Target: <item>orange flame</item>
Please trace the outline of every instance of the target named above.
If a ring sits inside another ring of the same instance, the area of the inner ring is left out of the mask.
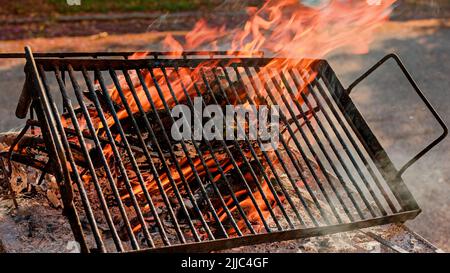
[[[249,18],[242,29],[227,29],[225,25],[220,27],[210,27],[205,20],[200,20],[188,34],[184,35],[184,44],[171,35],[167,35],[163,42],[163,47],[179,56],[184,50],[198,50],[202,49],[215,50],[218,42],[230,52],[241,51],[250,52],[263,51],[275,57],[285,57],[291,59],[283,62],[276,60],[268,64],[267,68],[285,69],[289,67],[299,65],[298,60],[302,58],[313,59],[323,58],[329,53],[338,49],[348,49],[352,52],[361,54],[368,52],[368,47],[373,38],[374,30],[389,19],[390,8],[396,0],[368,1],[360,1],[350,0],[346,1],[332,0],[327,4],[316,8],[312,8],[301,4],[300,0],[268,0],[260,9],[248,8]],[[158,108],[164,107],[154,87],[155,83],[148,72],[143,71],[146,84]],[[150,110],[150,105],[145,97],[143,90],[135,74],[131,74],[134,86],[143,105],[145,110]],[[133,111],[137,112],[138,110],[134,103],[125,80],[121,78],[121,87]],[[155,70],[156,81],[170,98],[165,80],[161,71]],[[115,103],[122,105],[115,86],[109,86],[109,91]],[[174,88],[176,95],[182,97],[181,85]],[[129,115],[123,110],[117,114],[122,119]],[[131,57],[133,59],[140,58],[146,56],[142,54]],[[114,121],[109,117],[108,126],[114,125]],[[309,64],[304,61],[301,65],[307,68]],[[198,67],[207,66],[206,62]],[[199,74],[191,73],[194,77]],[[174,78],[172,74],[168,78]]]
[[[327,4],[314,8],[302,4],[301,0],[268,0],[259,8],[247,8],[249,18],[241,29],[229,29],[225,26],[216,27],[210,26],[204,19],[197,22],[193,29],[183,37],[184,42],[169,34],[162,42],[165,48],[180,56],[184,50],[217,50],[219,44],[229,52],[242,51],[248,52],[263,51],[268,55],[290,59],[285,61],[275,60],[269,63],[260,73],[265,73],[269,69],[284,70],[295,65],[308,69],[310,61],[300,61],[300,59],[319,59],[338,49],[343,49],[360,54],[368,52],[370,43],[373,38],[374,30],[387,20],[394,0],[369,1],[355,0],[330,0]],[[177,72],[172,69],[168,70],[166,76],[161,69],[153,69],[153,77],[148,70],[140,70],[149,94],[157,109],[164,109],[163,102],[157,90],[158,85],[170,108],[175,104],[170,93],[169,84],[178,100],[183,100],[185,87],[189,96],[196,94],[193,88],[194,82],[201,81],[201,68],[207,66],[214,66],[214,62],[206,61],[193,70],[183,69]],[[234,193],[239,197],[241,206],[252,223],[259,222],[259,217],[253,203],[244,189]],[[136,72],[128,72],[133,86],[145,112],[150,111],[152,107]],[[122,75],[119,79],[119,86],[134,115],[140,110],[125,79]],[[116,86],[112,85],[106,90],[119,109],[117,113],[120,120],[129,117]],[[151,194],[159,191],[155,179],[150,173],[143,173],[147,189]],[[182,173],[190,183],[194,179],[194,175],[186,159],[180,162]],[[268,208],[263,201],[261,193],[255,192],[254,196],[265,217],[268,217]],[[207,174],[199,158],[193,158],[196,170],[202,178]],[[168,192],[172,191],[168,175],[163,173],[160,177],[164,190]],[[233,167],[228,158],[222,157],[219,161],[222,168],[228,173]],[[260,183],[273,208],[276,204],[265,182],[255,182]],[[210,157],[206,162],[211,171],[215,173],[214,184],[220,177],[215,170],[216,165]],[[142,196],[143,190],[134,178],[134,194]],[[174,168],[170,173],[178,186],[180,182],[180,174]],[[238,208],[228,196],[225,203],[232,212]],[[96,126],[100,131],[103,127],[95,113],[91,113]],[[228,218],[222,207],[216,211],[223,222]],[[111,145],[105,145],[104,152],[108,157],[112,156]],[[114,119],[107,115],[107,127],[114,125]],[[130,57],[130,59],[144,58],[146,54],[139,53]],[[70,120],[62,118],[65,126],[71,126]],[[240,228],[245,228],[245,223],[239,219],[238,224]],[[86,123],[81,117],[80,122],[83,130]],[[309,75],[308,81],[313,81],[314,75]],[[128,199],[130,195],[124,194],[122,199]],[[132,167],[128,166],[127,170],[131,172]],[[298,100],[302,103],[299,95]]]

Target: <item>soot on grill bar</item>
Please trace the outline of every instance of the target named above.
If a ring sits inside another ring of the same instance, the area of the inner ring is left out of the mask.
[[[24,53],[0,53],[1,60],[23,61],[24,80],[14,115],[26,125],[19,130],[0,135],[0,172],[3,177],[0,207],[8,207],[0,221],[0,251],[36,251],[44,241],[44,252],[413,252],[436,252],[441,251],[402,223],[418,216],[421,209],[403,180],[403,173],[447,136],[447,127],[397,55],[388,54],[345,88],[327,59],[330,53],[339,50],[354,54],[366,54],[379,26],[387,24],[396,1],[279,1],[256,1],[242,14],[242,4],[236,2],[222,12],[239,16],[225,23],[220,20],[210,23],[207,17],[191,23],[185,12],[164,14],[146,27],[164,30],[167,17],[178,16],[193,28],[182,37],[175,33],[161,35],[157,50],[92,52],[68,51],[61,53],[46,51],[35,52],[27,45]],[[399,166],[365,115],[366,111],[353,99],[352,92],[392,63],[422,108],[435,122],[438,133],[416,153]],[[116,38],[104,33],[88,38],[76,37],[98,49],[96,42]],[[3,239],[2,232],[11,229],[27,234],[27,240]],[[214,268],[213,262],[188,259],[185,267],[197,267],[197,262]],[[116,34],[127,35],[127,43],[144,43],[140,34]],[[117,14],[117,20],[140,20],[133,18]],[[66,24],[77,18],[61,17]],[[237,269],[242,261],[230,261]],[[92,22],[105,20],[92,15]],[[238,17],[245,23],[233,24]],[[342,57],[339,66],[348,65]],[[202,9],[212,9],[207,5],[199,4]]]

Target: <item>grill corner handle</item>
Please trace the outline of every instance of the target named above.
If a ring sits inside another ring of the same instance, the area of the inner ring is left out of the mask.
[[[407,169],[421,158],[428,152],[445,138],[448,134],[448,128],[440,116],[423,93],[414,80],[399,57],[399,56],[393,53],[390,53],[384,57],[358,78],[351,84],[350,84],[346,90],[349,96],[354,87],[356,86],[370,75],[377,69],[390,59],[393,59],[401,70],[417,94],[421,99],[443,130],[442,134],[440,135],[401,167],[397,172],[397,176],[401,176]]]
[[[17,118],[21,119],[25,119],[26,117],[32,102],[30,86],[30,80],[29,73],[26,73],[26,79],[23,85],[22,91],[20,97],[19,96],[19,101],[17,105],[15,113]]]

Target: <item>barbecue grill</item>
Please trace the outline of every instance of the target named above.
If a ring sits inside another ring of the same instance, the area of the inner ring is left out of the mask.
[[[16,112],[18,118],[30,118],[9,152],[1,155],[12,160],[31,165],[55,176],[59,184],[65,213],[69,220],[74,236],[84,252],[95,251],[203,252],[248,245],[324,235],[413,219],[421,210],[400,176],[447,135],[447,127],[416,84],[398,57],[392,54],[385,57],[345,90],[326,60],[301,60],[283,70],[263,69],[269,63],[287,61],[281,58],[265,58],[262,53],[220,52],[150,53],[144,58],[130,59],[133,53],[34,53],[27,47],[24,54],[2,54],[3,58],[26,58],[26,80]],[[443,129],[443,133],[398,170],[349,96],[354,87],[390,59],[396,62],[418,95]],[[247,138],[235,142],[185,141],[174,143],[164,123],[174,121],[167,114],[173,105],[184,104],[193,107],[189,87],[199,96],[208,96],[210,102],[242,103],[246,101],[255,105],[255,98],[262,98],[269,103],[280,106],[279,118],[284,127],[280,135],[280,149],[270,153],[260,150],[261,140],[251,141]],[[48,154],[47,161],[26,157],[15,148],[30,131],[41,136],[43,144],[40,152]],[[233,190],[232,179],[227,173],[231,168],[254,208],[253,215],[240,204],[239,194]],[[195,78],[190,77],[191,87],[182,81],[181,71],[194,72],[200,65]],[[160,105],[150,93],[143,71],[154,86]],[[149,173],[154,180],[156,191],[149,192],[146,177]],[[187,176],[179,159],[180,153],[191,171]],[[91,118],[94,112],[102,125],[102,134]],[[115,86],[119,98],[111,98],[108,85]],[[217,150],[228,160],[229,168],[222,166]],[[110,147],[114,164],[105,154],[105,146]],[[173,92],[176,79],[182,94]],[[170,195],[162,182],[165,178],[170,185]],[[220,175],[222,185],[213,182]],[[120,117],[120,111],[127,114],[125,119]],[[111,118],[115,126],[107,126]],[[145,96],[138,96],[138,87]],[[118,176],[123,188],[118,188]],[[89,194],[89,188],[93,188],[94,195]],[[90,181],[83,180],[87,173]],[[122,191],[128,196],[126,203]],[[138,198],[135,188],[140,189]],[[63,106],[57,104],[58,97]]]

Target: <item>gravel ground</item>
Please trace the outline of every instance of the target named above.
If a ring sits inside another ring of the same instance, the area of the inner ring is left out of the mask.
[[[328,58],[346,87],[366,69],[388,53],[394,52],[399,54],[428,98],[442,116],[446,123],[450,124],[449,92],[450,80],[448,74],[450,70],[450,22],[443,20],[423,20],[419,21],[391,22],[381,29],[373,45],[369,54],[358,56],[337,54]],[[388,66],[383,70],[354,90],[352,96],[375,132],[399,167],[439,134],[439,129],[424,109],[424,105],[417,100],[411,88],[398,77],[398,70]],[[423,210],[422,214],[408,225],[441,248],[450,252],[450,220],[448,196],[450,196],[450,139],[446,139],[442,144],[435,148],[405,173],[404,178]],[[97,35],[85,37],[57,38],[46,39],[42,38],[0,42],[0,52],[22,51],[24,45],[30,44],[36,51],[139,50],[152,47],[164,34],[148,34],[109,35]],[[0,61],[0,120],[0,131],[6,131],[24,124],[15,118],[14,112],[23,81],[23,63],[19,61]]]

